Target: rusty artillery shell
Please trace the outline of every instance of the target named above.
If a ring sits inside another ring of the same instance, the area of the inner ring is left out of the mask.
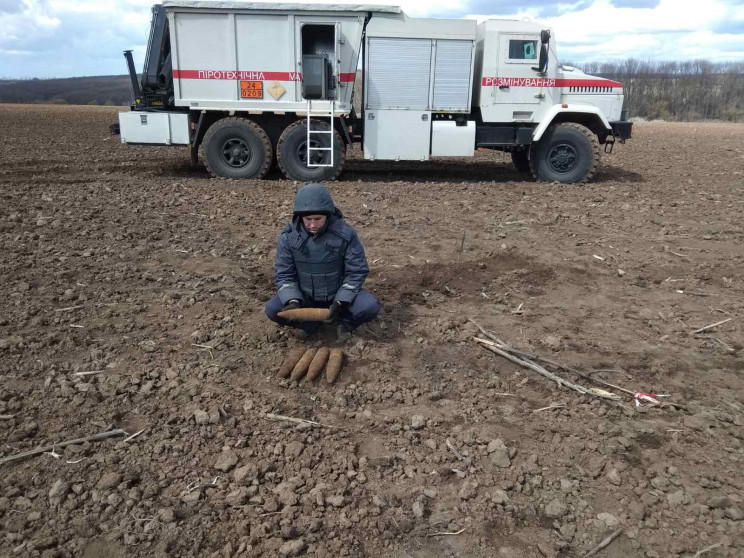
[[[296,347],[289,352],[278,371],[278,378],[287,378],[306,351],[306,347]]]
[[[330,349],[327,347],[321,347],[315,355],[309,367],[306,378],[306,381],[312,381],[320,375],[325,367],[330,354]]]
[[[322,321],[329,318],[329,309],[325,308],[298,308],[295,309],[278,312],[278,317],[293,321]]]
[[[309,348],[304,354],[294,367],[291,373],[291,380],[296,381],[300,379],[304,376],[318,349],[316,348]]]
[[[343,351],[339,348],[335,348],[331,350],[326,371],[326,379],[329,384],[334,383],[340,372],[343,359]]]

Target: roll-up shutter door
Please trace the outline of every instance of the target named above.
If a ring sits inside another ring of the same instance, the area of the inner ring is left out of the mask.
[[[470,105],[471,59],[473,51],[473,41],[447,40],[437,39],[436,44],[433,110],[467,111]]]
[[[429,106],[429,98],[431,67],[432,43],[431,39],[406,39],[371,37],[368,44],[367,95],[367,108],[372,109],[400,109],[427,110]]]

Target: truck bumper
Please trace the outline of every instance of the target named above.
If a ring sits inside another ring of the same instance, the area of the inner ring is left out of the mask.
[[[632,124],[634,124],[630,121],[612,121],[610,123],[614,136],[621,141],[624,141],[631,138]]]

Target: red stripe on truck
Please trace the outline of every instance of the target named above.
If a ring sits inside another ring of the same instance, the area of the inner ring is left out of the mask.
[[[622,84],[613,80],[601,79],[567,79],[533,78],[501,77],[483,77],[481,82],[482,86],[517,87],[613,87],[622,88]]]
[[[234,70],[181,70],[173,69],[173,79],[223,80],[254,80],[301,81],[303,74],[296,72],[282,72]],[[353,82],[355,79],[355,73],[340,73],[340,82]]]

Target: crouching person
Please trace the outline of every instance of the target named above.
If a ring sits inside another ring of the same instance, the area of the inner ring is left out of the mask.
[[[277,316],[280,311],[302,307],[329,308],[329,318],[325,323],[336,323],[339,338],[348,339],[353,330],[376,317],[380,310],[380,304],[372,294],[361,288],[369,271],[363,247],[354,229],[346,223],[340,210],[336,208],[328,190],[322,184],[307,184],[298,191],[295,198],[293,218],[279,236],[275,266],[275,282],[279,292],[265,305],[265,312],[269,319],[279,324],[300,328],[308,335],[315,333],[320,326],[320,322],[287,321]]]

